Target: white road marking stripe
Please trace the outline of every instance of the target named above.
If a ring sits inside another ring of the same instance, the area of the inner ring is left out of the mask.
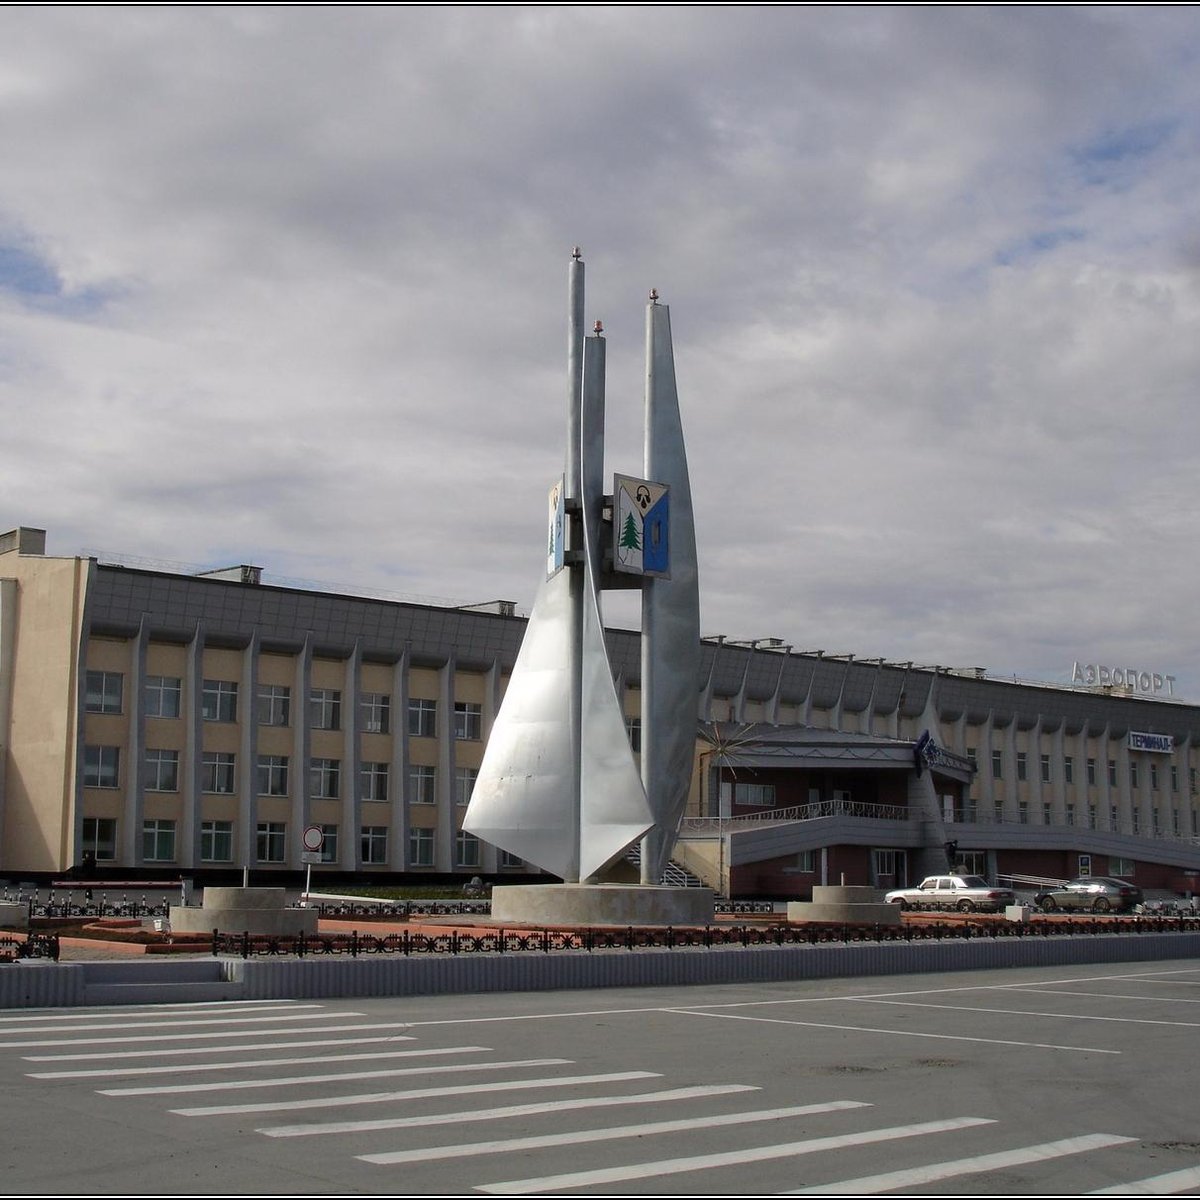
[[[996,1123],[990,1119],[964,1117],[805,1140],[762,1147],[745,1147],[735,1151],[620,1165],[592,1170],[475,1186],[474,1190],[490,1194],[524,1194],[534,1192],[557,1192],[567,1188],[602,1185],[729,1166],[740,1167],[753,1163],[954,1130]]]
[[[232,1047],[224,1045],[193,1047],[159,1048],[140,1050],[110,1051],[70,1054],[24,1055],[23,1062],[66,1062],[131,1059],[152,1057],[156,1059],[173,1056],[188,1056],[227,1053],[233,1050],[240,1052],[264,1050],[315,1048],[331,1046],[390,1044],[417,1040],[410,1035],[393,1035],[381,1037],[323,1039],[286,1042],[268,1042]],[[258,1035],[263,1031],[253,1031]]]
[[[175,1012],[184,1013],[200,1013],[220,1010],[224,1016],[242,1012],[250,1013],[279,1010],[322,1009],[327,1006],[315,1003],[255,1001],[167,1003],[160,1005],[146,1005],[101,1011],[94,1009],[58,1014],[39,1013],[35,1014],[0,1016],[0,1028],[36,1021],[74,1021],[99,1019],[116,1020],[150,1013],[171,1015]]]
[[[855,1002],[883,1005],[926,1008],[940,1010],[1031,1017],[1057,1018],[1070,1020],[1169,1026],[1189,1028],[1200,1027],[1200,1022],[1188,1022],[1069,1013],[1044,1012],[1031,1010],[1014,1010],[975,1006],[952,1005],[894,999],[868,999],[863,998]],[[1135,996],[1124,999],[1137,999]]]
[[[1122,1051],[1075,1046],[932,1033],[924,1032],[812,1022],[724,1013],[693,1011],[683,1015],[720,1019],[782,1024],[798,1028],[816,1028],[941,1040],[977,1043],[1002,1046],[1014,1046],[1113,1055],[1120,1055]]]
[[[904,1170],[836,1182],[778,1193],[782,1195],[853,1195],[876,1194],[904,1187],[916,1187],[969,1174],[979,1173],[1045,1161],[1064,1156],[1092,1151],[1138,1140],[1133,1138],[1114,1135],[1092,1134],[1006,1151],[976,1156]]]
[[[662,1077],[659,1073],[640,1071],[479,1083],[433,1088],[327,1097],[302,1100],[256,1103],[241,1105],[216,1105],[169,1110],[175,1115],[198,1116],[242,1115],[251,1113],[307,1110],[325,1108],[339,1108],[358,1105],[467,1095],[476,1096],[484,1093],[639,1080]]]
[[[741,1125],[872,1106],[866,1102],[832,1101],[808,1105],[688,1118],[623,1126],[411,1150],[358,1155],[359,1160],[379,1165],[393,1165],[596,1142],[649,1135],[690,1131],[696,1129]]]
[[[1025,989],[1017,988],[1007,990],[1024,991],[1032,994],[1058,995],[1079,998],[1090,998],[1128,1000],[1144,1003],[1165,1004],[1175,1003],[1192,1004],[1200,1004],[1200,999],[1151,995],[1130,995],[1059,989],[1030,987]],[[1182,981],[1168,981],[1176,984]]]
[[[367,1031],[385,1029],[411,1029],[411,1022],[384,1022],[346,1025],[318,1026],[310,1030],[282,1029],[256,1029],[239,1031],[225,1030],[212,1032],[178,1033],[165,1032],[154,1034],[110,1037],[74,1038],[0,1042],[0,1049],[20,1049],[59,1046],[88,1045],[109,1045],[139,1043],[157,1043],[165,1041],[188,1041],[223,1038],[261,1037],[273,1034],[294,1035],[301,1032],[322,1033]]]
[[[1192,1167],[1160,1175],[1092,1191],[1090,1195],[1164,1195],[1175,1194],[1184,1190],[1200,1186],[1200,1167]]]
[[[297,1021],[310,1021],[327,1019],[323,1013],[303,1013],[295,1016],[274,1015],[260,1017],[256,1016],[208,1017],[197,1019],[170,1019],[162,1021],[130,1021],[122,1024],[76,1025],[70,1027],[69,1032],[83,1032],[99,1030],[128,1029],[153,1029],[165,1031],[179,1027],[226,1024],[246,1024]],[[22,1033],[55,1033],[68,1031],[54,1026],[40,1026],[21,1030]],[[353,1012],[340,1014],[338,1018],[366,1016],[362,1013]],[[18,1046],[23,1043],[10,1043]],[[6,1047],[9,1043],[0,1043]]]
[[[407,1129],[422,1127],[485,1121],[595,1108],[612,1107],[703,1098],[762,1090],[753,1085],[709,1085],[627,1095],[591,1097],[436,1114],[430,1114],[350,1122],[344,1121],[258,1128],[255,1132],[269,1137],[290,1137],[363,1132],[402,1128]]]
[[[478,1052],[489,1052],[492,1048],[480,1046],[460,1046],[437,1049],[430,1048],[395,1051],[373,1051],[353,1054],[321,1055],[253,1060],[238,1060],[222,1062],[184,1065],[174,1064],[143,1067],[127,1067],[36,1072],[28,1072],[26,1077],[34,1079],[113,1078],[123,1076],[139,1076],[159,1074],[174,1074],[246,1069],[261,1067],[279,1067],[355,1061],[375,1061],[400,1058],[418,1058]]]
[[[207,1083],[130,1087],[98,1090],[98,1094],[109,1096],[160,1095],[186,1094],[232,1090],[244,1090],[350,1081],[354,1080],[395,1077],[418,1074],[428,1075],[470,1071],[480,1072],[531,1067],[546,1067],[572,1064],[572,1060],[560,1058],[546,1058],[482,1063],[457,1063],[445,1065],[425,1065],[414,1067],[263,1079],[222,1081]]]

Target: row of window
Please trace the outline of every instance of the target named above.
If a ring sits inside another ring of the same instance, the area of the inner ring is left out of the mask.
[[[992,779],[1003,779],[1004,754],[1003,750],[993,750],[991,755]],[[1016,775],[1018,781],[1026,781],[1028,777],[1028,754],[1019,750],[1016,754]],[[1040,757],[1040,780],[1044,783],[1052,783],[1052,756],[1043,753]],[[1098,759],[1089,756],[1086,761],[1086,780],[1089,787],[1098,783]],[[1074,783],[1075,771],[1075,759],[1071,756],[1065,756],[1062,761],[1064,783],[1070,785]],[[1150,761],[1149,766],[1149,778],[1151,790],[1159,790],[1162,779],[1159,762]],[[1118,785],[1118,760],[1109,758],[1107,762],[1107,777],[1109,786],[1114,787]],[[1130,759],[1130,786],[1136,789],[1140,786],[1139,760]],[[1179,792],[1179,767],[1172,763],[1169,767],[1169,782],[1171,792]],[[1189,784],[1192,794],[1197,791],[1197,768],[1189,768]],[[973,764],[976,760],[976,751],[972,747],[966,752]]]
[[[1075,804],[1068,802],[1064,805],[1063,819],[1066,826],[1079,826],[1093,829],[1101,828],[1099,813],[1096,804],[1088,804],[1082,812],[1078,812]],[[1169,810],[1169,829],[1158,806],[1151,810],[1150,829],[1155,835],[1170,832],[1180,836],[1183,832],[1181,813],[1177,807]],[[1131,812],[1126,831],[1137,835],[1143,832],[1142,812],[1135,807]],[[1017,823],[1029,824],[1033,815],[1029,802],[1022,800],[1017,803]],[[1122,831],[1119,807],[1112,804],[1109,809],[1108,824],[1103,827],[1113,831]],[[1005,820],[1005,807],[1003,801],[997,800],[993,802],[993,818],[998,824]],[[1049,802],[1042,802],[1042,823],[1048,825],[1053,824],[1053,805]],[[976,808],[973,804],[968,806],[966,820],[973,821]],[[954,819],[952,814],[947,814],[948,821]]]
[[[176,821],[167,819],[146,819],[142,828],[142,855],[145,862],[172,863],[176,861]],[[200,862],[234,863],[234,827],[232,821],[205,821],[201,823]],[[91,852],[98,861],[114,861],[116,857],[117,823],[115,818],[83,818],[81,853]],[[258,863],[286,863],[287,826],[280,822],[259,822],[256,827],[255,853]],[[363,825],[360,829],[360,861],[364,864],[384,865],[388,860],[388,827]],[[410,829],[409,858],[412,866],[433,867],[436,833],[435,829]],[[481,863],[481,842],[468,832],[458,830],[455,839],[455,867],[477,868]],[[338,825],[320,826],[324,838],[321,853],[322,863],[335,864],[338,860]],[[515,867],[523,865],[521,859],[502,852],[500,866]]]
[[[90,669],[86,674],[85,709],[89,713],[118,714],[123,712],[123,674]],[[179,677],[148,676],[145,683],[143,713],[149,718],[178,718],[182,711],[182,681]],[[201,715],[205,721],[236,722],[238,709],[238,682],[206,679],[202,682]],[[292,690],[288,685],[264,684],[258,688],[257,720],[260,725],[286,727],[292,723]],[[309,694],[309,722],[312,729],[339,730],[342,726],[342,691],[315,687]],[[363,693],[359,700],[360,728],[363,732],[388,734],[391,730],[391,696],[384,693]],[[418,737],[436,737],[437,700],[419,698],[408,701],[408,734]],[[482,736],[482,706],[476,703],[454,702],[454,736],[460,740],[480,740]]]
[[[120,787],[120,746],[87,745],[84,754],[83,783],[85,787],[115,789]],[[236,754],[205,751],[201,761],[201,789],[203,793],[232,795],[237,792]],[[145,753],[145,786],[147,791],[174,792],[179,791],[179,751],[171,749],[148,749]],[[267,796],[287,796],[289,792],[290,761],[287,755],[259,755],[256,764],[257,794]],[[309,795],[316,799],[339,799],[341,795],[342,761],[330,758],[312,758],[309,764]],[[388,802],[390,767],[387,762],[362,762],[359,771],[359,798],[364,801]],[[415,765],[409,768],[409,802],[415,804],[436,804],[437,775],[435,766]],[[468,804],[478,773],[477,767],[457,767],[454,779],[454,802],[460,805]]]

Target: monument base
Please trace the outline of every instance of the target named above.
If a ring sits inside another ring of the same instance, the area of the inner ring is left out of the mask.
[[[284,908],[285,890],[280,888],[205,887],[200,907],[170,906],[169,917],[172,931],[182,933],[210,933],[214,928],[223,933],[244,933],[268,935],[313,934],[317,932],[318,914],[315,909]]]
[[[883,902],[879,891],[871,887],[850,885],[831,886],[817,885],[812,888],[812,902],[788,902],[787,917],[789,922],[813,921],[818,922],[884,924],[900,925],[901,921],[900,906]]]
[[[712,923],[714,912],[714,894],[712,889],[623,884],[535,884],[495,886],[491,895],[491,915],[494,920],[510,924],[540,927],[607,926],[702,926]]]

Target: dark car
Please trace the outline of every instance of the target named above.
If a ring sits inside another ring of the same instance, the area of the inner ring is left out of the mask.
[[[1143,902],[1143,891],[1135,885],[1119,879],[1107,877],[1090,876],[1073,879],[1065,884],[1041,890],[1035,896],[1035,903],[1042,911],[1049,912],[1061,909],[1087,910],[1099,913],[1114,911],[1127,911]]]

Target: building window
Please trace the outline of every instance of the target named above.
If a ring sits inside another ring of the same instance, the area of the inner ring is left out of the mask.
[[[1107,763],[1108,773],[1108,782],[1110,787],[1117,787],[1117,764],[1115,759],[1109,759]]]
[[[1172,821],[1174,834],[1178,836],[1180,833],[1180,814],[1178,808],[1172,808]]]
[[[288,792],[288,757],[279,755],[259,755],[257,766],[257,790],[259,795],[287,796]]]
[[[436,737],[436,713],[437,705],[436,700],[428,699],[410,699],[408,710],[408,731],[410,736],[419,737]]]
[[[876,848],[872,850],[872,861],[875,880],[877,881],[885,877],[895,879],[898,863],[896,850]]]
[[[1075,807],[1073,803],[1067,803],[1065,806],[1065,821],[1068,826],[1073,826],[1075,823]]]
[[[642,727],[640,717],[632,716],[625,716],[625,724],[627,735],[631,748],[634,753],[640,753],[641,749],[641,737]]]
[[[815,873],[816,869],[816,852],[811,849],[802,851],[797,854],[796,870],[800,873],[807,874]]]
[[[409,841],[410,859],[410,865],[414,867],[432,867],[434,863],[434,847],[435,831],[431,829],[411,828]]]
[[[313,729],[332,730],[340,730],[341,691],[333,689],[313,689],[310,696],[310,724]]]
[[[1151,790],[1156,791],[1158,790],[1159,783],[1158,766],[1156,762],[1150,762],[1150,782]]]
[[[1049,754],[1044,754],[1040,756],[1040,776],[1042,784],[1051,782],[1051,763]]]
[[[173,862],[175,858],[175,822],[171,820],[162,820],[148,819],[143,822],[143,836],[142,857],[145,862]]]
[[[388,789],[389,767],[387,763],[373,762],[363,762],[360,771],[360,796],[363,801],[384,802],[388,801]]]
[[[112,818],[94,818],[84,817],[82,823],[82,836],[81,853],[86,854],[90,852],[97,861],[115,861],[116,833],[116,820]]]
[[[146,774],[146,790],[151,791],[174,792],[178,790],[178,750],[148,749],[145,756]]]
[[[266,684],[260,685],[258,697],[258,721],[259,725],[287,727],[290,723],[290,687],[286,685]]]
[[[85,746],[83,781],[85,787],[114,789],[119,787],[119,774],[120,748],[113,746],[90,746]]]
[[[1025,751],[1018,751],[1016,756],[1017,772],[1017,777],[1018,781],[1025,781],[1027,778],[1027,756]]]
[[[479,773],[478,768],[460,767],[455,769],[455,804],[460,805],[465,805],[469,803],[473,789]]]
[[[1074,762],[1073,757],[1067,756],[1064,760],[1064,782],[1068,785],[1073,784],[1074,768]]]
[[[1044,802],[1042,807],[1043,811],[1043,823],[1049,826],[1052,822],[1052,805],[1048,802]]]
[[[322,824],[320,827],[323,837],[320,853],[320,860],[322,864],[332,864],[338,862],[338,824]]]
[[[1109,864],[1109,871],[1111,875],[1131,877],[1134,875],[1134,864],[1132,860],[1119,857],[1110,857]]]
[[[1119,814],[1117,805],[1110,806],[1110,830],[1115,831],[1119,830]]]
[[[987,852],[978,850],[960,850],[957,854],[958,867],[964,875],[978,875],[987,877],[989,873],[987,861]]]
[[[379,693],[363,693],[360,704],[360,712],[363,732],[385,734],[390,732],[390,695]]]
[[[500,850],[498,862],[500,868],[516,868],[524,866],[524,860],[520,857],[508,851]]]
[[[775,785],[749,782],[737,782],[732,784],[724,780],[721,784],[721,798],[723,802],[750,807],[773,807],[776,802]]]
[[[147,718],[178,718],[181,712],[182,682],[178,677],[149,676],[146,681],[146,687],[144,695],[144,713]]]
[[[256,852],[257,862],[280,863],[285,862],[286,840],[286,824],[279,822],[258,822],[256,832]]]
[[[123,676],[119,673],[88,670],[86,676],[85,710],[92,713],[121,714],[122,708]]]
[[[995,823],[1002,823],[1004,819],[1003,802],[1002,800],[997,799],[993,801],[993,814]]]
[[[1136,760],[1130,760],[1130,784],[1132,789],[1137,789],[1139,785],[1138,770],[1138,764]]]
[[[1087,758],[1087,783],[1094,786],[1097,782],[1097,760],[1093,757]]]
[[[202,861],[226,863],[233,861],[233,823],[229,821],[203,821],[201,825],[200,842],[200,857]]]
[[[1176,764],[1172,764],[1170,768],[1170,784],[1172,792],[1178,792],[1179,788],[1179,781],[1178,768]]]
[[[228,723],[235,722],[237,718],[237,700],[238,686],[237,682],[204,679],[202,686],[202,717],[204,721],[224,722]]]
[[[468,702],[456,702],[454,706],[454,737],[459,740],[480,740],[482,736],[482,705]]]
[[[975,747],[967,747],[967,756],[973,768],[977,769],[977,751]]]
[[[338,799],[340,794],[340,760],[327,758],[315,758],[310,761],[309,783],[311,796],[317,799]]]
[[[1094,830],[1097,826],[1097,809],[1095,804],[1089,804],[1087,809],[1088,815],[1088,827]]]
[[[455,865],[459,867],[479,867],[481,859],[480,843],[478,838],[468,832],[460,830],[456,833],[455,846]]]
[[[365,865],[378,865],[387,863],[387,844],[388,828],[383,826],[363,826],[361,830],[361,862]]]
[[[1029,817],[1028,804],[1025,800],[1018,803],[1018,822],[1021,824],[1029,824]]]
[[[992,763],[992,777],[995,779],[1003,779],[1002,760],[1002,751],[998,750],[993,750],[991,755]]]
[[[1194,766],[1189,769],[1189,790],[1193,795],[1197,790],[1197,770]]]
[[[410,793],[409,802],[413,804],[426,804],[431,805],[436,803],[436,767],[416,765],[410,768],[409,777]]]
[[[236,791],[235,757],[234,753],[206,752],[202,753],[202,770],[201,775],[202,791],[206,793],[223,794],[232,794]]]

